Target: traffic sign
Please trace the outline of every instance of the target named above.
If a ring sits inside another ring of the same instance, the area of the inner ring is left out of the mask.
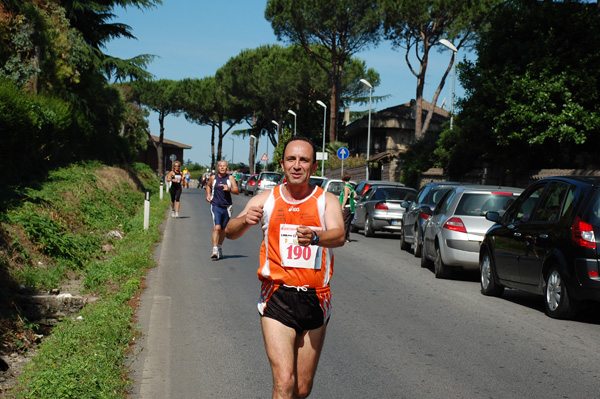
[[[265,162],[269,161],[269,159],[266,153],[264,153],[260,160],[260,161],[264,161]]]
[[[348,158],[349,154],[348,148],[342,147],[338,149],[337,154],[338,158],[341,160]]]

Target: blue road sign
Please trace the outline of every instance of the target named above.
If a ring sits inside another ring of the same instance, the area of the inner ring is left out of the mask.
[[[343,147],[338,149],[337,154],[338,158],[342,160],[348,158],[349,154],[349,152],[347,148]]]

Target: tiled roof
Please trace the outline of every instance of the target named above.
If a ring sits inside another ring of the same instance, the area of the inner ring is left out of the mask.
[[[172,146],[184,149],[190,149],[193,147],[192,146],[167,139],[163,138],[163,144],[170,146]],[[158,143],[159,139],[159,137],[154,135],[151,135],[152,139],[156,142]]]

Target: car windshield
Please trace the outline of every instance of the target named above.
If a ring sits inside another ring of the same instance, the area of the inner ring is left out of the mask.
[[[464,193],[460,200],[456,210],[455,215],[474,216],[484,216],[487,212],[492,211],[499,212],[501,216],[516,197],[512,195],[506,195],[486,193]]]
[[[454,187],[439,187],[441,188],[434,189],[429,192],[431,201],[429,203],[434,205],[434,206],[438,204],[444,195]]]
[[[376,192],[374,198],[376,200],[412,200],[415,194],[410,191],[399,189],[391,187],[384,188],[379,188]]]

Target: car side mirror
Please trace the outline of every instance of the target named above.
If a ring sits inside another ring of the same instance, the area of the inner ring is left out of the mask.
[[[410,206],[412,201],[408,201],[404,200],[401,203],[401,207],[402,207],[406,209],[408,209]]]
[[[490,221],[497,223],[500,219],[500,215],[499,212],[495,211],[489,211],[485,214],[485,218]]]

